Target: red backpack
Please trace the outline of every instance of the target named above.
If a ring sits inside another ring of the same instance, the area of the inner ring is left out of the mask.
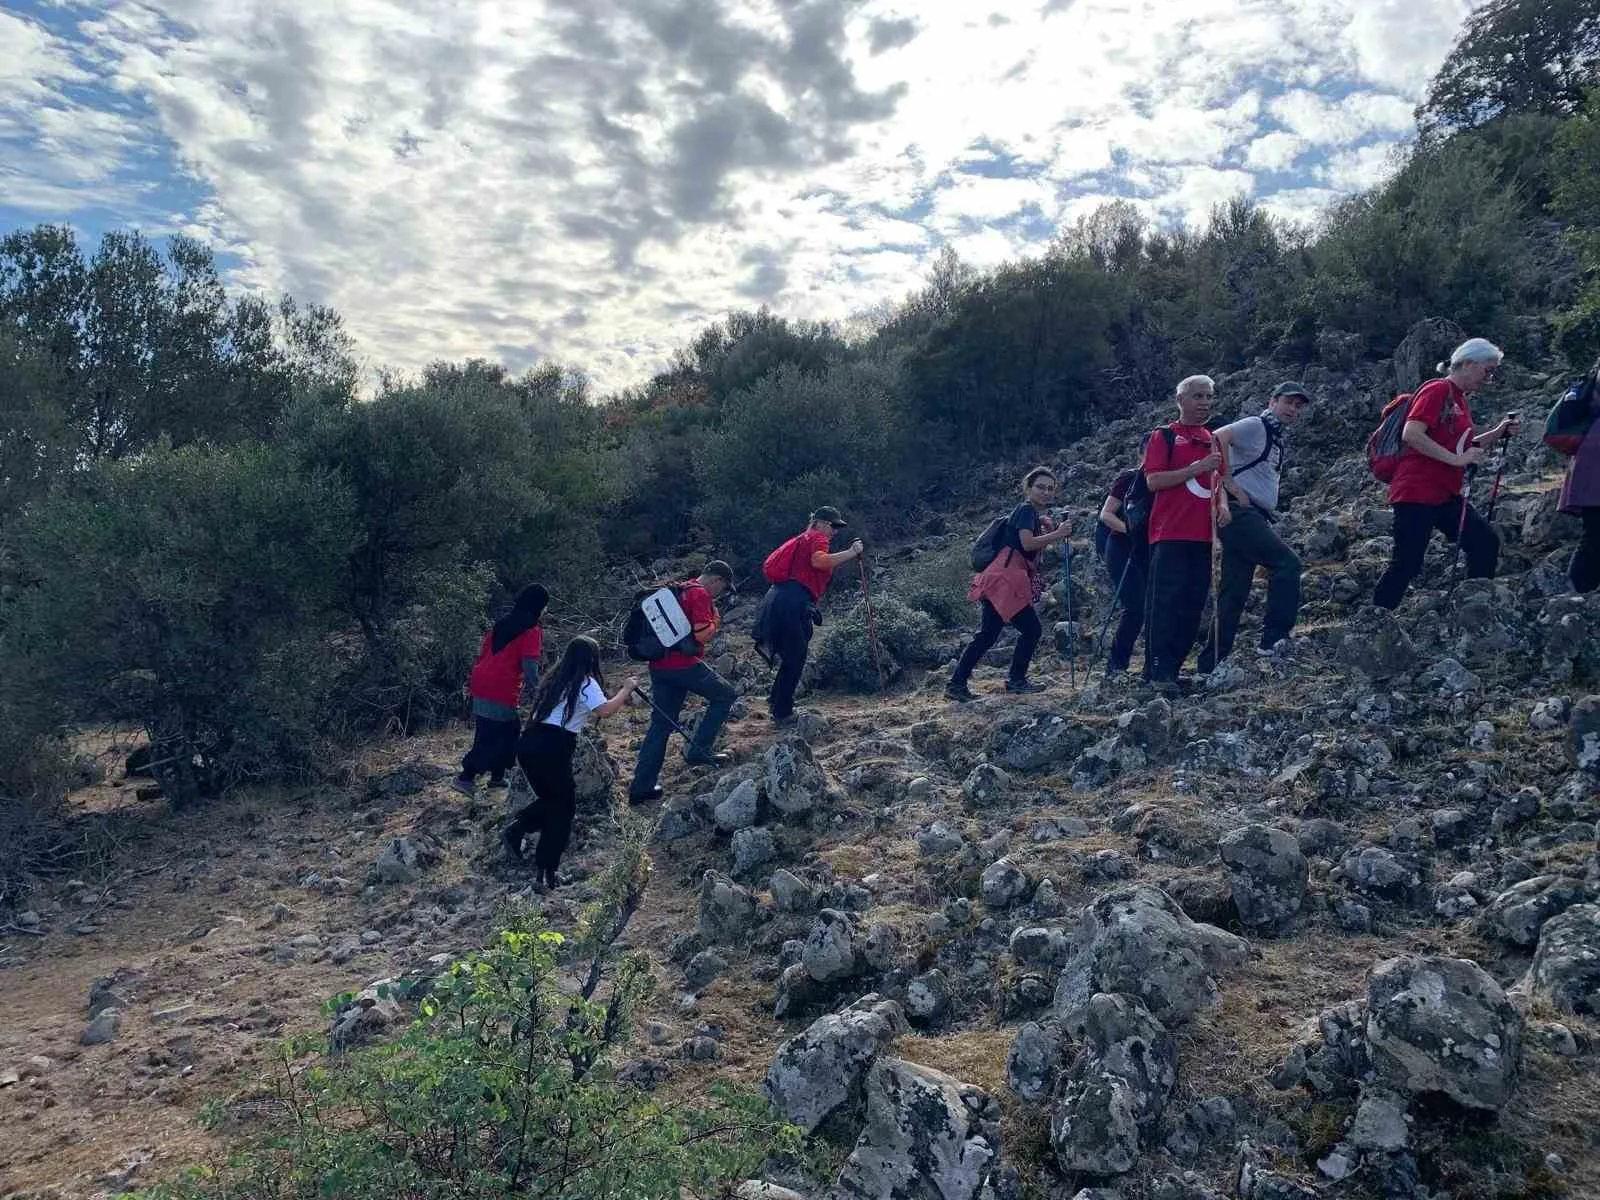
[[[774,585],[794,579],[794,557],[805,534],[803,533],[786,541],[768,555],[763,564],[763,572],[770,585]]]
[[[1379,424],[1369,437],[1366,449],[1369,470],[1378,481],[1387,484],[1392,482],[1405,447],[1401,437],[1413,397],[1410,393],[1399,395],[1385,407]]]

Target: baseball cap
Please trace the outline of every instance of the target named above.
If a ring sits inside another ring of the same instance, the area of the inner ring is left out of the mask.
[[[810,521],[826,521],[835,529],[845,527],[847,523],[837,508],[826,504],[815,509],[810,516]]]
[[[1272,399],[1289,396],[1299,396],[1309,403],[1313,397],[1303,384],[1291,381],[1279,383],[1272,393]]]
[[[737,594],[732,569],[726,561],[713,559],[706,562],[701,574],[720,578],[725,582],[727,594]]]

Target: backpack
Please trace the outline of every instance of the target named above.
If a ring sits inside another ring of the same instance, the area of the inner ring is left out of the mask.
[[[656,661],[675,651],[690,651],[694,645],[692,626],[682,606],[683,587],[669,585],[640,591],[636,596],[623,625],[622,640],[629,657],[637,661],[650,662]]]
[[[803,533],[793,537],[779,546],[768,555],[763,564],[763,573],[769,584],[775,585],[795,579],[794,558],[805,535]]]
[[[1147,542],[1149,524],[1153,511],[1155,495],[1149,488],[1142,469],[1137,471],[1122,501],[1121,516],[1128,530],[1128,537],[1136,544]],[[1170,426],[1163,425],[1158,430],[1166,445],[1169,463],[1176,444],[1176,435]]]
[[[988,568],[1005,548],[1005,534],[1010,516],[1009,512],[992,520],[985,528],[973,544],[971,552],[971,565],[973,570],[980,573]]]
[[[1383,410],[1379,424],[1369,437],[1367,444],[1367,459],[1370,472],[1379,482],[1387,484],[1392,482],[1405,449],[1401,437],[1414,394],[1408,393],[1395,397]]]
[[[1592,372],[1572,384],[1550,411],[1545,424],[1543,442],[1563,455],[1570,457],[1576,454],[1596,419],[1594,404],[1596,389],[1596,373]]]
[[[1260,465],[1268,459],[1274,447],[1281,444],[1281,431],[1263,420],[1262,424],[1266,435],[1266,443],[1264,449],[1256,458],[1240,467],[1232,469],[1230,473],[1235,479],[1244,472]]]

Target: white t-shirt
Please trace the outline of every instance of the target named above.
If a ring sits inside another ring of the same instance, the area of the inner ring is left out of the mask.
[[[559,703],[541,723],[560,727],[574,733],[580,732],[586,723],[590,713],[605,703],[607,698],[599,684],[591,677],[585,681],[579,694],[574,712],[568,714],[565,702]]]

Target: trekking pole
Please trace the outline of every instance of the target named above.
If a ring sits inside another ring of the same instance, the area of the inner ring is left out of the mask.
[[[1448,588],[1452,591],[1456,584],[1458,569],[1460,565],[1465,528],[1467,520],[1472,482],[1476,472],[1476,464],[1467,467],[1464,473],[1459,520],[1449,576]]]
[[[1094,669],[1098,662],[1105,645],[1105,639],[1112,619],[1118,610],[1126,578],[1133,561],[1131,550],[1128,559],[1122,570],[1098,634],[1092,656],[1086,672],[1085,687],[1088,687]]]
[[[638,695],[642,697],[653,711],[669,724],[671,729],[683,737],[686,743],[692,744],[692,738],[684,729],[679,722],[670,716],[656,704],[648,691],[641,686],[637,686],[634,690]]]
[[[1067,635],[1069,656],[1069,677],[1071,690],[1076,690],[1076,666],[1077,634],[1074,618],[1071,571],[1072,549],[1070,542],[1063,542],[1063,595],[1066,615]]]
[[[887,689],[887,680],[882,666],[876,629],[874,611],[870,597],[867,572],[865,567],[864,554],[857,559],[860,579],[867,614],[869,641],[872,650],[874,665],[879,681],[881,692]]]
[[[1212,608],[1211,631],[1212,670],[1215,671],[1221,659],[1220,650],[1220,605],[1219,601],[1221,550],[1219,542],[1218,507],[1217,500],[1221,492],[1220,478],[1218,478],[1210,509],[1211,530],[1210,559],[1210,584]],[[1221,502],[1227,503],[1224,497]]]
[[[1513,434],[1509,431],[1500,442],[1497,468],[1494,476],[1489,503],[1485,520],[1492,525],[1494,515],[1501,489],[1502,480],[1507,461],[1510,438]],[[1520,412],[1508,414],[1512,419],[1520,419]]]

